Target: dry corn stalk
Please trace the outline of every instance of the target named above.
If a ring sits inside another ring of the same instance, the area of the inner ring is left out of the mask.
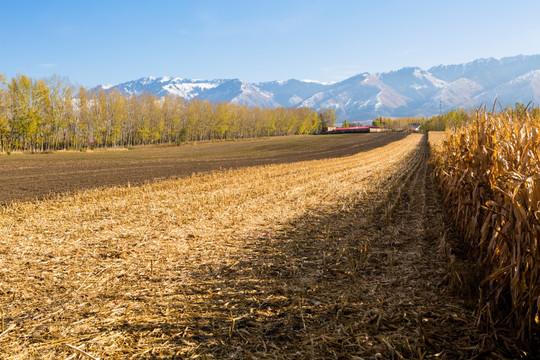
[[[494,316],[493,320],[517,330],[521,341],[533,348],[540,329],[539,309],[540,305],[540,249],[539,245],[540,225],[540,135],[539,131],[540,119],[537,111],[507,111],[499,113],[488,113],[484,109],[477,112],[473,121],[463,127],[447,131],[444,141],[434,148],[433,159],[436,174],[447,205],[470,253],[477,260],[485,279],[480,283],[482,298],[478,308],[490,312],[479,315],[485,317],[484,325]]]

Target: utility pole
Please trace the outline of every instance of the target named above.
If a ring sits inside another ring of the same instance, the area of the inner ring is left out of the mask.
[[[442,100],[440,100],[440,113],[438,114],[442,115]]]

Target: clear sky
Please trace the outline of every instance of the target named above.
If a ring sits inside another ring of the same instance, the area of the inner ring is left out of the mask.
[[[10,78],[18,73],[37,78],[55,74],[68,77],[73,83],[89,87],[99,84],[114,84],[152,75],[202,79],[237,78],[251,82],[291,79],[309,79],[327,82],[338,81],[362,72],[374,73],[395,70],[405,66],[419,66],[425,69],[435,65],[467,62],[477,58],[540,54],[540,1],[536,0],[400,0],[230,0],[170,0],[128,0],[14,1],[0,0],[0,72]]]

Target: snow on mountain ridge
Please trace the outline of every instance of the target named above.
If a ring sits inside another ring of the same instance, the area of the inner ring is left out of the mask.
[[[331,85],[336,83],[334,82],[324,82],[316,80],[306,79],[302,79],[301,82],[309,83],[313,83],[323,85]]]
[[[139,94],[146,92],[162,97],[168,95],[179,96],[188,100],[198,98],[202,100],[231,102],[251,106],[274,107],[297,107],[306,106],[316,110],[335,108],[341,120],[358,121],[367,121],[378,116],[430,116],[459,107],[466,108],[492,102],[497,98],[506,104],[512,104],[516,102],[540,101],[540,55],[519,56],[499,59],[490,58],[477,60],[464,64],[435,66],[426,71],[418,67],[408,67],[389,72],[373,74],[365,73],[356,75],[336,83],[325,83],[320,81],[291,79],[256,83],[250,83],[235,79],[200,80],[175,77],[148,77],[115,85],[105,85],[97,88],[106,91],[116,90],[128,94]]]
[[[292,106],[294,106],[298,104],[304,100],[299,96],[295,94],[289,100],[289,104]]]
[[[425,79],[432,83],[435,87],[442,88],[446,86],[447,82],[443,80],[437,78],[428,72],[424,71],[419,70],[421,69],[416,69],[413,74],[415,76],[420,79]]]
[[[209,89],[214,88],[218,86],[218,84],[202,83],[182,83],[178,84],[170,83],[162,87],[166,90],[173,95],[182,97],[186,99],[192,99],[198,96],[200,91],[204,89]]]

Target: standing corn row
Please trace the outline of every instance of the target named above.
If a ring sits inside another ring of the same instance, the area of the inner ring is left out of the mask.
[[[501,113],[487,113],[483,110],[478,112],[472,121],[460,128],[447,131],[444,141],[433,152],[433,161],[437,178],[445,200],[470,255],[476,259],[483,276],[480,286],[482,296],[479,303],[479,314],[488,326],[495,322],[509,326],[518,332],[520,341],[532,348],[538,347],[535,338],[540,332],[540,249],[539,245],[540,233],[540,118],[527,111],[523,112],[508,111]]]

